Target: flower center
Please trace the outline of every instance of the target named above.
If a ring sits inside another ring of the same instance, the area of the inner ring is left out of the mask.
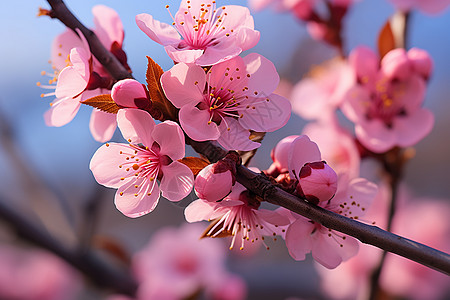
[[[219,43],[219,39],[230,36],[234,31],[233,29],[224,27],[224,21],[227,16],[225,5],[218,9],[216,9],[215,1],[210,4],[201,3],[198,11],[194,11],[190,0],[186,0],[186,8],[180,8],[174,19],[169,10],[169,13],[173,20],[172,25],[176,27],[177,30],[184,40],[178,45],[178,49],[203,50],[210,46],[213,46]],[[165,8],[170,8],[167,4]]]

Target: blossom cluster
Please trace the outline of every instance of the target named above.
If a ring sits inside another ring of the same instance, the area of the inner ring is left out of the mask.
[[[127,217],[137,218],[155,210],[161,196],[172,202],[179,202],[190,195],[198,197],[185,208],[184,215],[187,222],[209,221],[209,226],[201,236],[211,238],[226,237],[230,238],[230,248],[244,249],[250,244],[262,244],[269,250],[269,240],[284,239],[290,255],[296,260],[304,260],[308,254],[326,268],[333,269],[357,254],[359,246],[358,240],[284,208],[270,209],[261,207],[262,199],[236,179],[244,156],[262,145],[256,137],[278,130],[288,122],[292,111],[306,119],[317,121],[306,126],[301,135],[288,136],[280,141],[271,151],[272,165],[266,170],[252,170],[312,206],[316,206],[354,220],[371,222],[365,216],[377,193],[377,185],[360,177],[360,158],[369,155],[379,158],[395,149],[413,146],[431,131],[434,121],[432,113],[422,106],[433,63],[427,52],[417,48],[397,48],[378,54],[364,45],[353,49],[348,57],[330,61],[317,76],[306,78],[296,84],[289,100],[275,92],[281,80],[275,66],[269,59],[257,53],[242,53],[251,49],[258,43],[260,37],[248,8],[236,5],[218,6],[214,0],[182,0],[171,25],[155,20],[152,15],[143,13],[136,16],[136,23],[146,36],[163,47],[175,65],[165,72],[149,58],[146,84],[130,78],[116,81],[96,59],[81,31],[67,31],[54,40],[52,62],[55,70],[49,85],[43,88],[55,89],[55,99],[44,119],[49,126],[62,126],[71,121],[83,103],[94,107],[90,124],[92,135],[97,141],[107,142],[94,153],[89,166],[97,182],[106,187],[117,189],[114,200],[116,208]],[[220,249],[208,246],[190,249],[184,246],[182,254],[173,240],[164,237],[180,233],[169,232],[156,238],[158,246],[144,250],[137,258],[136,273],[140,283],[138,299],[165,297],[169,299],[186,298],[207,287],[218,288],[205,293],[218,293],[221,281],[235,282],[237,296],[229,299],[243,299],[242,285],[239,280],[225,272],[209,275],[211,268],[222,271]],[[291,10],[307,24],[311,35],[334,46],[343,54],[341,31],[342,21],[353,0],[325,0],[328,12],[323,14],[315,1],[255,1],[250,4],[260,9],[273,2],[284,10]],[[96,6],[93,10],[96,34],[103,46],[111,52],[131,75],[123,45],[124,34],[122,24],[116,12],[104,6]],[[186,156],[185,144],[206,142],[218,145],[228,151],[225,157],[216,162]],[[354,136],[339,124],[337,109],[354,125]],[[122,143],[110,141],[117,126],[126,142]],[[176,288],[164,283],[176,277],[182,278]],[[167,256],[157,262],[149,257],[165,251]],[[183,239],[192,233],[183,230],[178,239]]]

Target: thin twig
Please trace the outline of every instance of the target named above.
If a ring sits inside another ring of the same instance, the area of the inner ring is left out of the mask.
[[[321,224],[326,227],[352,236],[364,243],[373,245],[387,251],[394,253],[432,268],[444,273],[450,275],[450,255],[416,242],[385,231],[377,227],[364,224],[310,204],[272,185],[268,179],[264,176],[253,172],[242,166],[238,166],[237,180],[247,188],[264,199],[266,201],[286,208]],[[216,161],[226,153],[222,148],[214,146],[211,142],[204,142],[200,143],[191,141],[191,146],[199,153],[205,156],[212,162]],[[111,76],[117,80],[129,78],[129,75],[120,63],[110,60],[103,64],[105,68],[109,70]],[[60,19],[67,27],[71,24],[80,24],[73,14],[63,14],[55,12],[54,17]],[[101,52],[107,50],[103,47],[99,47],[90,41],[96,41],[94,33],[86,36],[94,56],[101,55],[105,55]],[[63,2],[59,0],[46,0],[51,4],[53,8],[56,2],[60,6],[64,6]],[[57,12],[68,12],[67,8],[60,8]]]

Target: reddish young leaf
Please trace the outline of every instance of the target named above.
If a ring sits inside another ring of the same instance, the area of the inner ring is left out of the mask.
[[[390,20],[388,20],[383,27],[380,32],[378,38],[378,49],[380,58],[382,58],[390,51],[396,48],[396,44],[394,35],[391,27]]]
[[[184,164],[190,168],[194,175],[195,176],[204,168],[210,164],[207,160],[201,158],[195,157],[186,157],[179,160],[178,161]]]
[[[118,111],[121,107],[115,103],[110,94],[103,94],[85,100],[80,103],[85,104],[101,110],[102,111],[109,113],[117,114]]]
[[[160,81],[160,77],[164,72],[160,66],[149,57],[147,55],[148,64],[146,76],[146,80],[149,93],[151,99],[153,104],[153,107],[161,111],[162,113],[161,121],[166,120],[170,120],[177,121],[178,111],[174,105],[167,99],[162,88]]]

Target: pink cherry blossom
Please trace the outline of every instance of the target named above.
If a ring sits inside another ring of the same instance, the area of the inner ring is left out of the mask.
[[[367,149],[377,153],[385,152],[395,146],[408,147],[417,143],[431,131],[434,121],[434,117],[430,111],[421,107],[425,96],[427,76],[431,67],[431,59],[425,59],[423,51],[418,57],[418,48],[407,52],[403,49],[395,49],[386,54],[380,63],[376,54],[368,48],[360,47],[352,51],[349,59],[355,73],[358,83],[349,90],[347,99],[342,105],[342,110],[346,117],[355,123],[355,132],[358,139]]]
[[[434,15],[443,12],[450,4],[450,0],[389,0],[396,8],[402,11],[409,11],[413,9],[416,9],[427,14]]]
[[[27,250],[5,245],[0,247],[0,299],[30,300],[64,300],[75,299],[80,288],[81,283],[79,274],[64,262],[58,258],[49,253],[38,250]]]
[[[56,37],[52,45],[52,57],[51,62],[55,71],[54,76],[50,83],[57,82],[56,91],[57,100],[53,101],[51,109],[44,116],[47,126],[62,126],[70,122],[76,115],[80,107],[80,101],[102,94],[108,94],[112,83],[112,79],[109,74],[97,60],[91,55],[88,43],[79,30],[78,35],[69,29]],[[124,66],[128,69],[126,54],[122,49],[122,45],[124,36],[123,27],[118,14],[112,9],[103,5],[96,5],[93,9],[95,27],[94,31],[103,45],[115,55]],[[93,109],[89,126],[93,136],[97,141],[104,142],[111,138],[116,128],[115,115]],[[41,86],[47,88],[54,88],[53,86]],[[43,95],[54,95],[51,93]],[[68,61],[69,52],[71,53]]]
[[[157,204],[160,196],[160,189],[164,197],[171,201],[179,201],[188,195],[193,185],[193,174],[187,166],[177,161],[185,156],[185,142],[182,130],[175,122],[168,121],[155,125],[154,121],[146,111],[129,108],[120,110],[117,115],[117,122],[123,136],[130,144],[108,143],[99,148],[94,155],[90,163],[90,167],[98,183],[111,188],[118,188],[115,198],[116,207],[125,215],[131,217],[138,217],[153,211]],[[156,179],[160,180],[161,186],[156,183]]]
[[[44,116],[46,124],[49,126],[62,126],[70,122],[76,115],[81,105],[81,95],[85,90],[89,82],[91,70],[91,58],[90,53],[83,48],[73,48],[70,52],[70,65],[63,69],[59,74],[55,92],[56,98],[51,104],[51,109],[46,112]]]
[[[210,297],[207,299],[219,299],[240,300],[245,298],[246,289],[245,284],[237,275],[231,274],[226,270],[225,263],[226,254],[221,241],[209,239],[198,240],[205,228],[198,224],[186,224],[179,228],[166,227],[155,233],[147,245],[133,257],[132,266],[134,273],[139,284],[138,299],[186,299],[203,290],[208,294],[212,296],[221,291],[228,290],[225,298]]]
[[[450,225],[446,217],[449,213],[449,206],[441,199],[414,199],[402,185],[398,195],[397,212],[394,217],[393,232],[441,250],[448,252],[450,245],[445,237],[449,235]],[[380,279],[381,289],[391,297],[397,297],[417,300],[422,299],[442,299],[446,292],[448,293],[449,281],[448,276],[388,252]],[[368,292],[371,274],[381,258],[382,251],[374,246],[362,244],[358,255],[333,270],[318,267],[322,283],[322,286],[328,297],[335,299],[354,299],[365,298]],[[385,228],[389,203],[390,193],[388,185],[384,182],[380,187],[373,205],[369,208],[365,217],[375,221],[378,227]]]
[[[247,7],[232,5],[216,8],[216,1],[210,0],[182,0],[179,9],[174,18],[173,26],[154,20],[150,14],[140,14],[136,16],[136,23],[143,32],[154,41],[164,46],[167,53],[175,62],[193,63],[203,66],[214,65],[232,58],[256,45],[259,40],[259,32],[254,29],[254,21]]]
[[[186,220],[190,223],[204,220],[213,221],[213,225],[205,234],[210,237],[220,237],[226,235],[232,235],[230,249],[233,249],[236,242],[236,240],[240,249],[244,248],[246,242],[261,242],[269,249],[264,240],[264,236],[275,236],[278,232],[275,227],[288,225],[288,219],[274,211],[263,209],[259,209],[260,202],[249,195],[248,191],[237,182],[229,195],[220,202],[211,202],[201,199],[192,202],[185,210],[185,214]]]
[[[291,97],[292,108],[293,112],[306,119],[310,120],[314,119],[325,120],[330,118],[344,99],[345,94],[349,88],[353,85],[355,80],[352,70],[348,64],[340,60],[333,60],[325,65],[317,68],[314,76],[305,78],[294,86]]]
[[[312,256],[317,262],[330,269],[336,268],[343,261],[345,261],[357,254],[359,246],[358,241],[354,238],[327,228],[300,215],[287,211],[283,214],[290,214],[291,223],[287,229],[285,237],[287,247],[291,256],[296,260],[304,260],[307,253],[311,252]],[[346,177],[341,177],[338,183],[338,188],[335,196],[329,202],[319,202],[319,206],[323,208],[353,219],[359,219],[363,216],[370,205],[377,192],[376,185],[362,178],[356,178],[349,181]]]
[[[167,97],[176,107],[180,108],[179,117],[181,125],[188,136],[196,141],[216,140],[225,148],[229,150],[253,150],[261,145],[249,139],[250,131],[267,132],[277,130],[286,124],[290,116],[290,104],[288,100],[278,95],[272,93],[278,85],[279,77],[273,63],[262,56],[257,54],[249,54],[245,58],[237,57],[216,65],[206,72],[198,65],[179,63],[161,76],[161,82]]]

